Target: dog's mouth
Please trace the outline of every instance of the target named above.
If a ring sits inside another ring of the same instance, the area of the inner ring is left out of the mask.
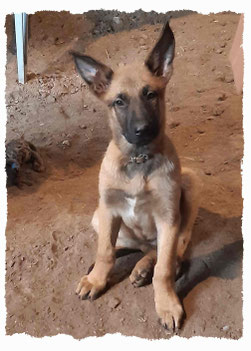
[[[140,134],[142,135],[137,135],[134,133],[127,132],[123,133],[124,136],[128,142],[128,143],[138,146],[136,147],[148,145],[149,144],[158,136],[159,132],[159,128],[155,127],[152,127],[144,133]]]

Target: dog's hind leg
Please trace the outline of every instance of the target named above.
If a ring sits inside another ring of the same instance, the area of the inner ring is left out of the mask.
[[[157,253],[156,249],[152,249],[147,252],[143,258],[138,261],[133,270],[129,278],[131,282],[134,287],[139,287],[147,284],[150,283],[153,275],[154,266],[155,266],[157,258]]]
[[[176,277],[180,269],[182,259],[189,243],[191,238],[193,225],[197,215],[199,202],[199,194],[201,190],[201,181],[193,171],[187,168],[182,168],[182,188],[180,205],[181,219],[181,223],[177,249],[177,258]]]

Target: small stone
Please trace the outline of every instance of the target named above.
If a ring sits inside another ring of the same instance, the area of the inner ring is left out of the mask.
[[[217,100],[220,101],[224,101],[228,98],[227,97],[225,93],[221,93],[218,97]]]
[[[80,125],[79,128],[83,129],[87,129],[87,126],[85,125]]]
[[[223,326],[222,330],[224,331],[228,331],[230,329],[228,325],[224,326]]]
[[[142,45],[140,46],[145,45],[145,40],[142,38],[141,37],[139,41],[139,45]]]
[[[173,129],[179,126],[181,124],[178,122],[173,122],[169,124],[169,128],[172,129]]]
[[[180,110],[180,107],[178,106],[173,106],[170,108],[170,112],[176,112]]]
[[[225,82],[228,83],[232,83],[234,80],[235,79],[231,76],[227,76],[229,77],[225,77]]]
[[[120,24],[121,21],[120,17],[116,16],[114,18],[113,16],[113,20],[116,24]]]
[[[224,111],[224,107],[222,106],[215,106],[213,109],[213,115],[216,116],[220,116]]]
[[[222,54],[223,50],[222,48],[218,49],[214,52],[217,54]]]
[[[70,147],[71,145],[70,141],[68,140],[64,140],[63,142],[62,140],[62,145],[65,145]]]
[[[196,131],[200,134],[204,134],[206,132],[203,130],[199,129]]]
[[[58,45],[63,44],[66,42],[64,40],[57,37],[56,39],[55,37],[55,45]]]
[[[79,88],[77,87],[73,87],[70,91],[71,94],[74,94],[78,92],[79,90]]]
[[[216,75],[216,80],[219,81],[225,81],[225,77],[224,73],[220,72],[219,71]]]
[[[48,95],[46,99],[47,103],[54,103],[56,99],[54,99],[56,98],[50,95]]]
[[[108,306],[112,309],[114,309],[119,306],[121,302],[120,299],[119,299],[115,297],[111,297],[108,302]]]

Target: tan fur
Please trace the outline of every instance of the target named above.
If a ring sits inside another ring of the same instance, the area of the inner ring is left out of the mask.
[[[122,134],[121,128],[113,108],[109,107],[109,122],[112,130],[113,138],[108,147],[101,166],[99,177],[99,205],[93,216],[92,224],[98,235],[98,247],[95,265],[92,271],[81,279],[76,292],[83,298],[88,297],[93,300],[106,285],[115,260],[115,246],[138,249],[146,254],[136,265],[130,276],[131,282],[136,286],[142,285],[146,276],[154,270],[153,282],[156,311],[163,326],[172,331],[180,327],[183,316],[183,309],[174,289],[175,274],[177,266],[176,262],[181,260],[183,256],[191,237],[193,223],[197,214],[200,183],[196,175],[189,169],[181,169],[176,151],[171,141],[165,134],[165,87],[170,77],[171,67],[168,68],[166,76],[156,76],[151,73],[144,64],[140,65],[132,65],[120,67],[114,72],[110,85],[100,98],[108,105],[112,102],[119,93],[127,93],[130,97],[138,96],[143,87],[147,85],[159,92],[160,133],[147,147],[153,156],[152,167],[150,171],[146,171],[145,165],[135,166],[128,173],[123,170],[128,166],[129,158],[134,146],[128,142]]]

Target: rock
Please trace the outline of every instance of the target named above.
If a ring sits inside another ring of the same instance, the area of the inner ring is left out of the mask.
[[[139,41],[139,45],[142,45],[140,46],[145,45],[145,40],[142,38],[140,38]]]
[[[87,126],[85,125],[80,125],[79,128],[83,129],[87,129]]]
[[[225,101],[227,99],[227,95],[225,93],[221,93],[217,98],[218,101]]]
[[[56,99],[55,98],[54,96],[50,95],[48,95],[46,99],[47,103],[54,103]]]
[[[17,261],[12,261],[10,265],[11,268],[13,268],[16,262]]]
[[[216,80],[221,81],[225,81],[225,74],[222,72],[217,72],[216,76]]]
[[[66,42],[62,39],[57,37],[56,39],[55,37],[55,45],[58,45],[63,44]]]
[[[112,309],[114,309],[120,305],[121,301],[121,300],[115,297],[111,297],[108,302],[108,306]]]
[[[225,78],[225,82],[228,83],[232,83],[234,80],[233,76],[228,76],[226,77]]]
[[[62,145],[64,145],[70,147],[71,145],[70,141],[66,139],[67,140],[62,141]]]
[[[202,134],[206,133],[205,132],[204,130],[199,129],[198,128],[197,133]]]
[[[120,24],[121,21],[120,17],[116,16],[114,18],[113,16],[113,20],[116,24]]]
[[[222,329],[223,331],[227,331],[231,328],[227,325],[225,326],[223,326]]]
[[[80,88],[76,87],[73,86],[70,91],[70,94],[74,94],[78,92],[80,90],[78,89]]]
[[[173,129],[180,125],[180,122],[173,122],[169,124],[169,128],[172,129]]]
[[[214,52],[217,54],[222,54],[223,50],[222,48],[218,49]]]
[[[144,32],[141,36],[144,40],[148,39],[148,37]]]
[[[224,111],[224,107],[222,106],[215,106],[213,109],[213,115],[216,116],[220,116]]]
[[[173,106],[170,108],[170,112],[176,112],[180,110],[180,107],[178,106]]]

